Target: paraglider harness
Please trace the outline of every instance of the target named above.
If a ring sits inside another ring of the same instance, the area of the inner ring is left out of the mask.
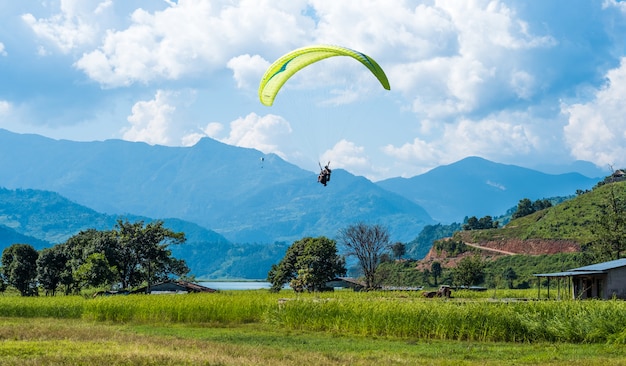
[[[331,169],[329,168],[330,162],[330,160],[327,165],[326,165],[322,168],[320,163],[318,162],[319,165],[321,170],[320,174],[318,176],[318,182],[326,186],[327,184],[330,180],[331,173]]]

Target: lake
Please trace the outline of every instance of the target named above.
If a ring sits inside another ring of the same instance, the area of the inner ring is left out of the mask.
[[[199,284],[206,287],[218,290],[249,290],[264,289],[268,289],[272,286],[269,282],[259,281],[200,281]]]

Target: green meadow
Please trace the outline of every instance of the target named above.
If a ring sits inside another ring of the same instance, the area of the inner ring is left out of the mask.
[[[513,291],[498,293],[496,298],[493,292],[477,293],[458,291],[453,299],[424,299],[419,292],[363,292],[339,291],[328,293],[302,294],[286,291],[276,294],[263,290],[248,291],[223,291],[211,294],[165,295],[139,295],[86,298],[78,296],[32,297],[0,296],[0,364],[31,365],[102,365],[195,364],[218,365],[325,365],[416,364],[449,365],[544,364],[561,365],[626,364],[626,301],[524,300],[532,296],[530,292]]]

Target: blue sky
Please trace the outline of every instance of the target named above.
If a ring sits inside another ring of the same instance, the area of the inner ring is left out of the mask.
[[[120,139],[172,146],[190,146],[206,135],[229,144],[276,154],[305,169],[316,171],[318,160],[375,180],[398,176],[410,177],[469,156],[479,156],[493,161],[535,168],[584,160],[603,168],[626,168],[626,4],[614,0],[522,1],[285,0],[181,0],[177,1],[102,0],[0,2],[0,127],[18,133],[34,133],[57,139],[84,141]],[[337,44],[360,51],[375,59],[387,73],[392,89],[387,92],[360,63],[345,57],[329,58],[299,72],[283,87],[271,108],[259,103],[257,89],[264,70],[281,55],[293,49],[314,44]]]

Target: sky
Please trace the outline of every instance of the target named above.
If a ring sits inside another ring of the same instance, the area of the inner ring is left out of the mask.
[[[626,168],[626,3],[614,0],[484,1],[433,0],[429,1],[391,0],[91,0],[1,1],[0,6],[0,128],[19,133],[33,133],[56,139],[91,141],[118,139],[170,146],[192,146],[204,137],[277,155],[306,170],[317,171],[320,161],[375,181],[393,177],[411,177],[470,156],[536,169],[550,165],[567,165],[577,160],[589,161],[601,169]],[[361,63],[347,57],[330,57],[300,71],[282,87],[272,107],[259,102],[258,89],[263,73],[272,62],[293,49],[316,44],[342,45],[370,56],[384,69],[392,88],[387,92]]]

